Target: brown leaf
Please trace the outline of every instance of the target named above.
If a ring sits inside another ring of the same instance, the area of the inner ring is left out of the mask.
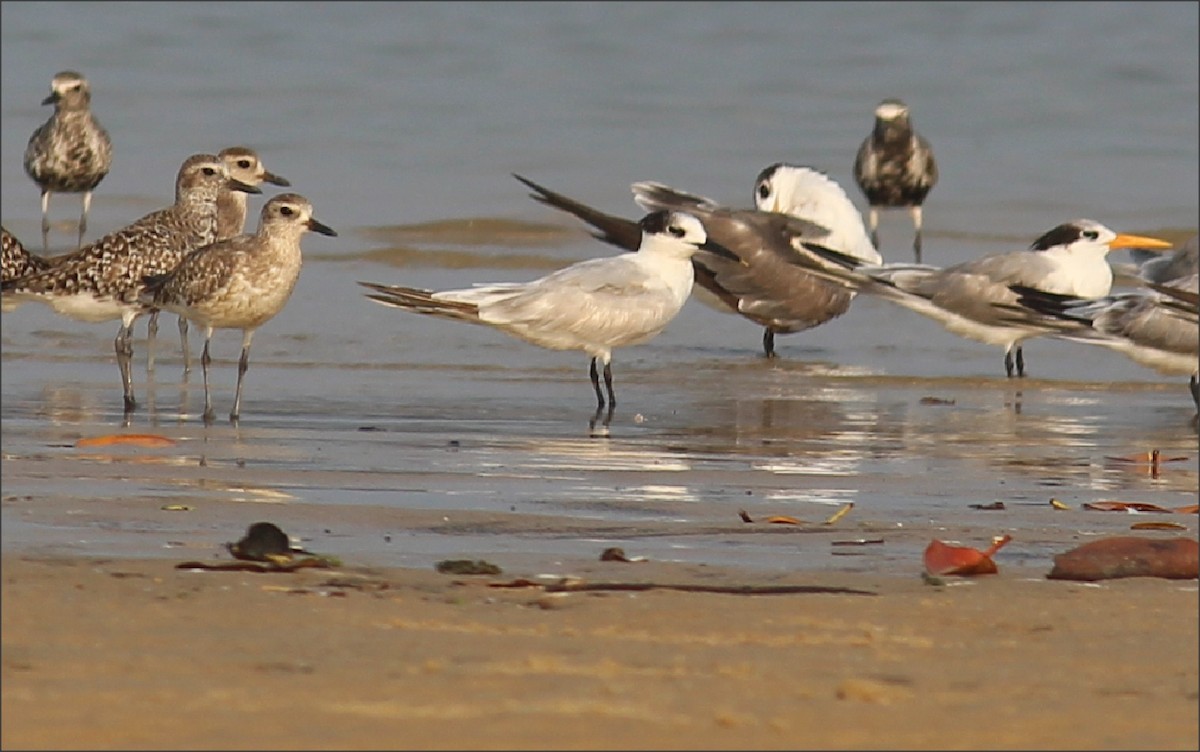
[[[1102,539],[1086,544],[1054,557],[1054,567],[1047,577],[1051,579],[1086,581],[1135,577],[1156,577],[1172,579],[1196,579],[1200,574],[1200,542],[1184,537],[1167,540],[1125,536]]]
[[[1123,511],[1170,513],[1171,510],[1149,503],[1135,502],[1107,501],[1099,501],[1101,502],[1085,503],[1082,506],[1083,509],[1096,511]]]
[[[990,557],[1012,539],[1010,535],[1004,535],[996,540],[988,549],[982,551],[969,547],[953,546],[935,539],[930,542],[924,553],[924,564],[927,573],[934,575],[954,574],[963,576],[998,573],[997,567]]]
[[[179,442],[166,436],[154,434],[109,434],[98,436],[82,438],[77,441],[75,446],[80,448],[85,447],[93,447],[115,445],[129,445],[154,448],[172,446]]]
[[[1141,522],[1130,525],[1131,530],[1187,530],[1186,526],[1173,522]]]

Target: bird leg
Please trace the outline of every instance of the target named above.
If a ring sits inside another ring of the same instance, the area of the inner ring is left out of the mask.
[[[1007,377],[1012,379],[1014,371],[1014,367],[1013,354],[1011,348],[1006,350],[1004,358],[1004,363]]]
[[[242,395],[243,378],[248,368],[248,358],[253,334],[253,330],[247,330],[244,334],[241,355],[239,359],[237,383],[233,407],[229,417],[231,422],[237,422],[239,418]]]
[[[775,346],[774,347],[775,335],[774,330],[769,327],[764,329],[763,340],[763,345],[765,357],[769,359],[776,357]]]
[[[923,215],[921,206],[912,206],[910,212],[915,230],[913,249],[916,263],[921,263],[922,257],[922,237]]]
[[[613,381],[611,367],[611,363],[606,363],[603,370],[603,374],[606,388],[608,394],[610,411],[615,408],[616,402],[613,387]]]
[[[1194,372],[1189,379],[1189,389],[1196,405],[1199,412],[1200,410],[1200,377]]]
[[[599,385],[599,377],[596,366],[596,357],[591,358],[589,374],[598,402],[598,412],[605,407],[605,400]]]
[[[154,310],[150,314],[148,321],[147,346],[147,372],[154,372],[154,346],[158,329],[158,311]]]
[[[1025,366],[1022,347],[1019,344],[1016,349],[1016,365],[1018,377],[1023,378],[1025,375]]]
[[[132,377],[132,320],[128,323],[123,323],[114,341],[114,347],[123,385],[124,403],[124,409],[127,414],[135,408],[136,404],[133,392]]]
[[[181,315],[178,319],[178,326],[180,337],[183,360],[183,374],[186,377],[190,371],[191,366],[190,359],[190,351],[188,345],[188,320]]]
[[[877,230],[879,222],[879,211],[875,206],[870,206],[868,213],[868,221],[871,240],[873,245],[878,249],[879,243]]]
[[[212,424],[214,413],[212,406],[208,375],[211,359],[209,349],[211,338],[211,330],[209,330],[206,337],[201,359],[205,399],[205,406],[203,414],[203,419],[206,425]]]
[[[78,247],[82,247],[87,225],[87,219],[92,199],[92,191],[86,191],[83,196],[82,203],[82,211],[79,225],[78,240]]]
[[[43,190],[41,195],[42,221],[41,230],[42,228],[43,251],[48,253],[48,237],[50,229],[50,225],[48,213],[50,192],[49,190]]]

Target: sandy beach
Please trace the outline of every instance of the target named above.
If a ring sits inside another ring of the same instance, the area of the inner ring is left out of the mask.
[[[177,570],[183,560],[8,556],[3,558],[3,748],[8,749],[705,749],[1191,749],[1197,746],[1197,582],[1140,578],[1090,584],[1045,580],[1044,572],[1005,567],[1000,574],[928,584],[917,576],[825,573],[766,574],[730,568],[659,563],[572,562],[569,581],[597,588],[586,592],[547,592],[566,572],[506,571],[498,575],[448,575],[425,569],[341,567],[280,573]],[[727,588],[797,587],[817,591],[748,595],[712,591]]]

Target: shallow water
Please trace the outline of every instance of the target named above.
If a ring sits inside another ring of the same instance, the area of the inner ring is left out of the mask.
[[[1103,349],[1039,339],[1025,345],[1031,379],[1005,380],[1000,350],[950,335],[930,320],[866,297],[829,325],[777,339],[780,360],[761,359],[759,327],[692,302],[653,343],[617,351],[613,366],[620,403],[606,439],[588,435],[593,399],[583,354],[546,352],[491,331],[389,310],[364,299],[356,279],[439,287],[530,278],[580,258],[611,253],[568,219],[530,200],[512,171],[612,212],[637,217],[627,184],[650,178],[747,206],[752,178],[780,159],[824,167],[862,205],[848,172],[877,100],[901,95],[938,154],[943,178],[927,202],[925,261],[942,265],[1024,245],[1058,222],[1087,215],[1121,230],[1181,239],[1197,231],[1197,10],[1195,4],[1013,5],[979,4],[506,4],[503,13],[476,4],[302,5],[219,4],[108,6],[4,3],[0,199],[5,226],[38,248],[39,198],[19,166],[26,139],[50,109],[37,107],[55,70],[74,66],[92,80],[96,111],[118,145],[114,169],[97,193],[88,230],[93,238],[167,202],[175,170],[187,154],[246,142],[308,198],[339,238],[305,237],[306,268],[289,307],[256,335],[240,425],[203,426],[200,372],[181,382],[173,316],[162,317],[153,384],[146,384],[144,340],[135,341],[135,383],[143,406],[124,424],[111,342],[117,325],[80,325],[33,304],[3,316],[3,549],[172,556],[171,542],[203,548],[236,538],[251,521],[287,516],[313,547],[354,560],[417,565],[463,556],[542,561],[621,544],[629,554],[758,568],[911,566],[924,539],[889,534],[889,544],[835,555],[829,540],[915,527],[1016,535],[1009,559],[1041,567],[1064,536],[1127,531],[1132,518],[1077,510],[1083,502],[1114,498],[1176,507],[1195,502],[1197,437],[1184,380],[1160,376]],[[78,450],[78,437],[125,431],[162,433],[180,441],[168,449]],[[214,338],[216,411],[229,412],[240,336],[223,331]],[[909,259],[907,219],[884,216],[884,256]],[[70,243],[78,198],[54,197],[55,244]],[[1110,458],[1156,449],[1183,458],[1155,472]],[[790,514],[812,525],[742,524],[739,509],[756,519]],[[848,501],[855,509],[835,527],[819,523]],[[969,506],[1005,500],[1005,513],[972,511]],[[187,514],[160,510],[175,501],[193,507]],[[1076,509],[1053,514],[1051,496]],[[1176,515],[1192,534],[1196,517]]]

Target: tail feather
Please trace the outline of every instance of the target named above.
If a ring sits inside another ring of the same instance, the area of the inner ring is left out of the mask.
[[[359,281],[359,284],[375,292],[366,294],[369,299],[388,306],[423,314],[479,323],[478,305],[471,303],[433,298],[434,292],[429,290]]]

